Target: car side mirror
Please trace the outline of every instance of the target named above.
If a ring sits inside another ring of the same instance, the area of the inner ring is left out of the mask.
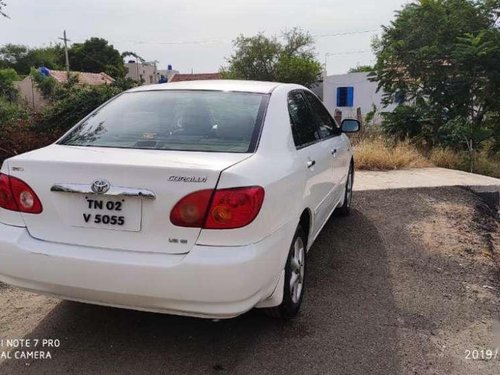
[[[354,119],[344,119],[341,124],[341,128],[342,132],[347,133],[354,133],[359,131],[361,127],[361,125],[359,121]]]

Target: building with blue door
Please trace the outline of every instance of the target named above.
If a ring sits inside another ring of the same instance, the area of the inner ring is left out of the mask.
[[[375,105],[378,113],[383,112],[392,111],[396,105],[390,105],[386,107],[382,104],[383,92],[381,91],[377,92],[377,83],[373,82],[368,79],[368,73],[362,72],[360,73],[352,73],[326,76],[323,80],[323,102],[331,113],[333,115],[336,109],[342,110],[343,118],[356,118],[357,109],[360,108],[363,118],[368,113],[373,111]],[[376,116],[375,123],[379,122],[381,116]]]

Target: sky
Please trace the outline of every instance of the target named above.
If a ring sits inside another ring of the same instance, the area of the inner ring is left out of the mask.
[[[134,51],[148,61],[157,60],[160,70],[170,64],[182,73],[196,73],[217,72],[233,51],[232,41],[239,35],[252,36],[260,32],[272,36],[297,26],[314,35],[317,59],[326,64],[328,74],[346,73],[350,67],[375,63],[370,41],[381,32],[381,25],[387,25],[394,17],[395,11],[400,9],[409,0],[220,0],[206,1],[184,0],[180,1],[162,0],[157,1],[123,0],[44,0],[3,0],[8,4],[4,10],[11,19],[0,19],[0,45],[11,43],[32,46],[45,46],[59,42],[65,29],[71,42],[82,42],[93,36],[105,38],[120,51]]]

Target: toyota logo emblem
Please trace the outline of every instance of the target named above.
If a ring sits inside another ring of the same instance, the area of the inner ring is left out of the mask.
[[[111,186],[109,182],[107,180],[103,179],[97,179],[92,183],[91,188],[92,191],[97,194],[103,194],[107,192],[110,188]]]

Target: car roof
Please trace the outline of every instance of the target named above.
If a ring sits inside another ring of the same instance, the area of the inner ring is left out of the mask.
[[[165,90],[202,90],[225,91],[260,93],[270,93],[277,87],[283,84],[275,82],[236,80],[201,80],[199,81],[185,81],[159,84],[140,86],[127,91],[132,92]]]

